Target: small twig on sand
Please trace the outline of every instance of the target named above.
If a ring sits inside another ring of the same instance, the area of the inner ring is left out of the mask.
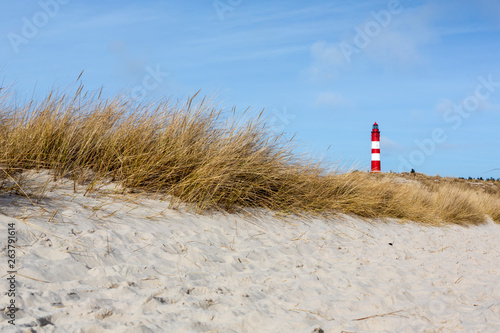
[[[108,232],[107,231],[107,253],[109,256],[110,252],[109,237]]]
[[[301,237],[308,231],[304,231],[303,233],[298,236],[291,239],[291,241],[297,241],[303,238]]]
[[[378,317],[382,317],[392,315],[403,311],[404,310],[399,310],[397,311],[396,311],[388,313],[376,315],[366,317],[355,319],[352,320],[354,321],[359,321],[373,318]]]
[[[58,212],[58,209],[56,209],[52,214],[49,219],[48,221],[50,224],[55,217]]]
[[[177,268],[179,276],[181,283],[183,281],[182,278],[179,266],[179,264],[177,261]]]
[[[316,312],[314,312],[307,310],[303,309],[299,309],[293,308],[294,309],[290,309],[290,311],[299,311],[309,313],[320,317],[330,321],[332,320],[336,320],[334,318],[330,318],[322,315]]]
[[[147,245],[137,249],[132,252],[136,252],[147,247],[151,246],[153,244],[151,243]]]
[[[30,279],[40,282],[48,283],[52,283],[51,282],[43,280],[38,279],[31,277],[18,273],[16,273],[17,275]]]
[[[266,234],[263,232],[259,232],[261,233],[258,233],[247,238],[246,240],[253,239],[255,237],[260,236]]]

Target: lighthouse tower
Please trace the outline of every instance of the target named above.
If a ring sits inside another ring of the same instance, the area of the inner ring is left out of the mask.
[[[379,173],[381,172],[380,151],[380,132],[378,126],[376,122],[373,124],[373,128],[371,134],[372,145],[371,156],[371,173]]]

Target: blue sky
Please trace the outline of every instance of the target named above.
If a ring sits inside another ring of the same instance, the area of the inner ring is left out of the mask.
[[[139,100],[167,97],[183,99],[201,89],[203,94],[214,96],[223,108],[235,106],[241,111],[249,107],[255,112],[265,109],[264,115],[273,130],[294,134],[301,147],[296,151],[306,152],[348,165],[355,163],[359,169],[368,170],[370,163],[370,133],[373,122],[378,122],[382,133],[381,156],[383,171],[408,171],[412,168],[426,174],[446,176],[500,177],[500,2],[496,0],[460,1],[272,1],[220,0],[172,2],[168,1],[112,1],[43,0],[26,2],[4,2],[0,14],[0,78],[4,85],[13,85],[19,96],[42,96],[55,87],[63,88],[73,84],[81,71],[85,70],[82,80],[88,90],[103,88],[105,95],[127,93]]]

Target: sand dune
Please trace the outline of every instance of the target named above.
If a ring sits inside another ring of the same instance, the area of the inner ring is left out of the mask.
[[[498,332],[500,328],[500,225],[492,223],[465,228],[458,226],[434,227],[411,223],[368,220],[342,215],[330,219],[310,218],[279,218],[270,212],[260,212],[254,216],[214,214],[202,216],[169,208],[169,202],[140,196],[121,196],[110,193],[97,196],[84,196],[84,191],[73,192],[73,184],[67,182],[46,193],[40,201],[19,196],[0,197],[0,231],[3,249],[2,267],[6,267],[5,244],[8,223],[15,223],[18,237],[17,266],[16,326],[9,325],[5,313],[0,324],[0,330],[7,332],[122,332],[308,332],[427,332]],[[10,298],[2,292],[0,304],[8,304]]]

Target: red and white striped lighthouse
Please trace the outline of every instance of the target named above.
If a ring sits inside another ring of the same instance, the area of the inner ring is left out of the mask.
[[[373,128],[371,134],[372,147],[371,152],[371,173],[379,173],[381,172],[380,151],[380,132],[378,126],[376,122],[373,124]]]

